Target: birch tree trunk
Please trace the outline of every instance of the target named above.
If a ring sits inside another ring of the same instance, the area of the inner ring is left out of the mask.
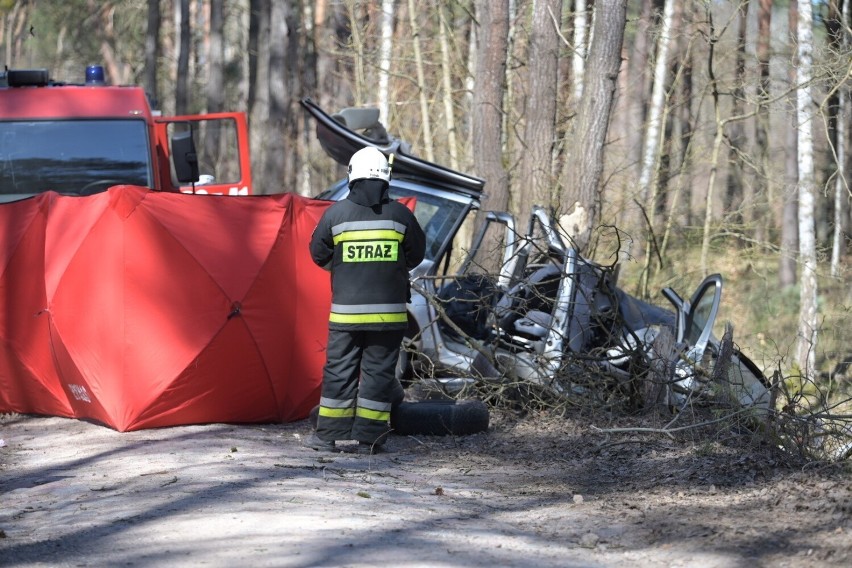
[[[576,106],[579,106],[584,87],[584,78],[586,58],[586,52],[587,6],[586,0],[575,0],[574,15],[574,40],[572,60],[573,82],[573,99]]]
[[[381,42],[379,68],[379,80],[378,107],[380,111],[380,122],[387,127],[390,121],[389,78],[390,74],[391,62],[393,28],[394,8],[394,0],[382,0],[381,11],[382,9],[381,22]]]
[[[656,183],[659,159],[658,149],[661,145],[663,108],[665,100],[666,79],[668,68],[668,57],[671,31],[675,0],[665,0],[664,8],[657,48],[657,55],[654,69],[653,86],[644,143],[644,149],[639,180],[640,200],[646,211],[651,212],[655,209],[652,199],[652,188]],[[651,227],[647,227],[648,240],[650,241]]]
[[[427,160],[434,162],[434,146],[432,136],[431,124],[429,116],[429,108],[428,99],[426,91],[426,83],[423,58],[421,52],[420,35],[420,31],[416,16],[417,14],[415,0],[408,0],[409,18],[412,35],[413,46],[418,85],[418,97],[420,105],[422,130],[424,143],[424,153]]]
[[[574,225],[567,227],[567,217],[563,217],[562,229],[573,236],[576,245],[581,252],[586,252],[590,244],[592,232],[599,222],[600,212],[600,188],[604,162],[604,151],[617,84],[626,19],[627,0],[598,0],[595,8],[596,12],[595,23],[584,79],[584,95],[581,99],[577,117],[574,138],[579,141],[564,193],[562,202],[579,204],[570,216]]]
[[[529,40],[528,67],[528,96],[525,103],[524,146],[521,159],[519,175],[520,182],[515,205],[521,224],[529,218],[533,204],[557,210],[559,205],[553,166],[553,151],[556,133],[555,126],[558,77],[557,72],[559,37],[553,21],[561,21],[561,0],[535,0],[533,4],[532,27]]]
[[[816,182],[814,161],[813,136],[814,107],[811,83],[812,79],[813,19],[810,0],[798,0],[798,18],[797,33],[798,47],[797,108],[799,172],[798,189],[799,254],[800,260],[800,300],[797,360],[803,377],[815,378],[815,349],[817,342],[817,299],[815,217]]]

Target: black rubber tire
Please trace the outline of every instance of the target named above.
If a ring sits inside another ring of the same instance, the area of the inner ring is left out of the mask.
[[[431,400],[416,402],[404,402],[395,407],[391,415],[392,433],[400,435],[453,435],[457,436],[473,434],[487,430],[489,425],[489,413],[486,405],[480,401]],[[316,429],[319,406],[315,406],[310,412],[308,419],[312,426]]]
[[[391,423],[394,434],[403,435],[469,435],[487,430],[489,423],[489,413],[486,405],[479,400],[461,401],[443,401],[403,402],[394,409],[391,416]]]

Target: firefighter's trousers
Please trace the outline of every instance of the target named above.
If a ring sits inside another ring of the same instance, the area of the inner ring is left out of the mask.
[[[356,440],[372,444],[383,443],[390,430],[390,415],[392,406],[402,400],[404,392],[396,377],[395,372],[404,331],[341,331],[331,329],[329,333],[327,347],[327,361],[324,368],[321,398],[316,431],[318,437],[326,441],[343,440]]]

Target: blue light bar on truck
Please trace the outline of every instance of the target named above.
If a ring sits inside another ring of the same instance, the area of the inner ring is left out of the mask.
[[[85,80],[86,85],[98,86],[105,85],[105,74],[103,66],[97,65],[90,65],[86,67]]]

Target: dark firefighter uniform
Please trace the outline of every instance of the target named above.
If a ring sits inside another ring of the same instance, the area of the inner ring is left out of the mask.
[[[410,297],[409,271],[423,261],[425,250],[425,236],[415,217],[407,207],[388,198],[386,180],[363,179],[352,182],[349,197],[327,208],[314,232],[310,244],[310,251],[315,264],[331,271],[332,301],[329,319],[329,332],[316,434],[321,440],[357,440],[366,444],[382,443],[389,430],[388,426],[392,404],[401,400],[401,388],[395,376],[395,370],[407,322],[406,304]]]

